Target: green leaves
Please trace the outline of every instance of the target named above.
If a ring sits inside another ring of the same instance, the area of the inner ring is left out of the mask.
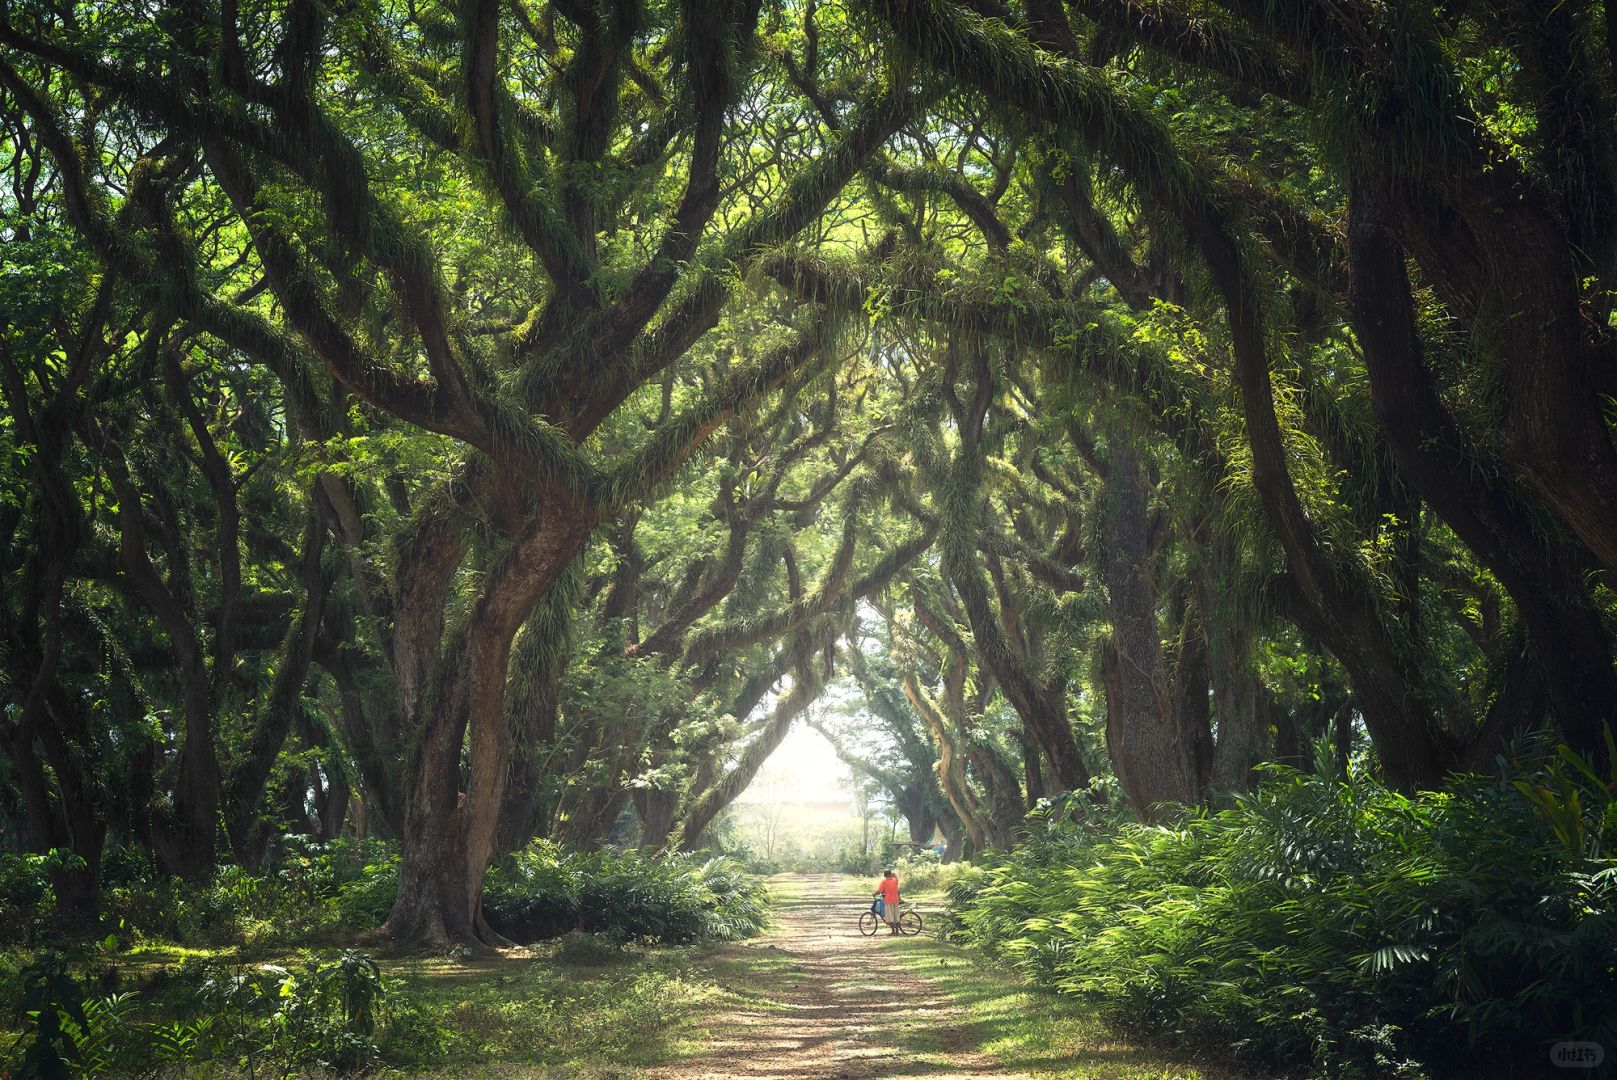
[[[637,852],[570,852],[540,839],[515,855],[509,869],[491,870],[485,892],[486,911],[494,927],[523,944],[552,938],[577,930],[600,935],[612,941],[675,944],[733,940],[757,934],[767,921],[768,899],[761,882],[745,872],[735,860],[688,855],[652,856]]]
[[[1512,784],[1547,822],[1560,842],[1576,857],[1598,860],[1603,856],[1608,829],[1617,824],[1617,747],[1613,747],[1613,733],[1609,724],[1605,731],[1607,747],[1607,775],[1602,777],[1588,758],[1563,745],[1557,748],[1556,756],[1545,769],[1541,778],[1516,779]]]
[[[1608,951],[1617,945],[1617,865],[1593,853],[1587,839],[1609,815],[1610,789],[1596,808],[1562,783],[1573,772],[1588,786],[1607,782],[1570,764],[1563,749],[1535,773],[1507,783],[1476,777],[1457,779],[1448,790],[1406,798],[1359,777],[1352,785],[1271,768],[1258,792],[1221,814],[1190,813],[1172,826],[1127,826],[1098,836],[1077,824],[1051,819],[1023,847],[964,880],[951,896],[960,937],[1000,952],[1042,984],[1089,998],[1123,1024],[1199,1043],[1214,1037],[1267,1064],[1345,1075],[1383,1075],[1387,1061],[1408,1060],[1415,1067],[1465,1071],[1501,1054],[1535,1058],[1552,1037],[1596,1037],[1599,1018],[1617,1007],[1617,978]],[[1585,838],[1575,850],[1563,836]]]
[[[80,1043],[72,1034],[75,1025],[81,1031],[89,1026],[83,988],[69,972],[65,960],[54,951],[44,951],[22,974],[22,989],[17,1008],[17,1019],[25,1026],[21,1065],[23,1075],[48,1080],[63,1080],[71,1074],[69,1065],[81,1061]]]

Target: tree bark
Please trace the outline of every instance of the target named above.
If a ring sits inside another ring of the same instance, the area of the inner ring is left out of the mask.
[[[1384,225],[1384,200],[1362,180],[1351,192],[1350,280],[1356,327],[1370,378],[1375,411],[1409,481],[1503,586],[1515,602],[1537,662],[1543,667],[1550,708],[1571,746],[1603,758],[1605,725],[1617,717],[1617,682],[1609,634],[1584,580],[1585,567],[1559,536],[1543,534],[1536,510],[1501,478],[1502,470],[1464,437],[1436,390],[1416,323],[1403,252]]]
[[[1107,710],[1107,734],[1115,770],[1134,810],[1144,820],[1153,820],[1158,804],[1195,805],[1201,798],[1201,771],[1198,754],[1205,727],[1205,715],[1191,715],[1175,699],[1165,661],[1157,615],[1159,600],[1154,580],[1148,504],[1149,490],[1143,464],[1127,436],[1115,431],[1109,440],[1101,517],[1105,540],[1102,557],[1112,638],[1102,663]],[[1203,711],[1206,697],[1204,681],[1200,692]]]
[[[1229,538],[1220,532],[1204,538],[1208,554],[1206,564],[1196,567],[1196,591],[1208,648],[1216,730],[1211,769],[1205,793],[1216,804],[1251,789],[1254,767],[1264,760],[1269,746],[1270,715],[1268,696],[1255,667],[1248,618],[1238,608],[1238,554]]]
[[[994,389],[986,355],[980,347],[973,350],[972,399],[963,403],[950,391],[948,397],[962,441],[944,494],[942,510],[945,532],[939,561],[944,574],[958,592],[981,664],[990,673],[1041,746],[1055,782],[1063,790],[1086,790],[1091,780],[1065,709],[1065,693],[1060,685],[1040,682],[1025,657],[1016,654],[993,607],[976,555],[981,510],[980,497],[983,462],[982,429]]]
[[[420,731],[410,771],[412,787],[405,809],[398,900],[378,936],[438,946],[455,943],[483,947],[506,944],[481,921],[483,877],[493,859],[513,740],[506,712],[506,695],[511,649],[517,631],[587,541],[595,522],[590,511],[553,491],[551,512],[530,523],[488,569],[464,624],[433,664],[421,664],[422,683],[401,679],[401,696],[405,685],[431,690],[414,710],[406,700],[405,714],[419,716]],[[449,580],[439,563],[418,553],[413,572]],[[435,613],[423,617],[442,623],[441,591]],[[460,781],[463,742],[467,780],[463,791]],[[424,659],[430,636],[420,636],[420,656]],[[446,535],[440,538],[454,551],[457,544]]]
[[[985,850],[986,840],[984,821],[975,796],[970,789],[961,755],[941,709],[920,686],[913,672],[907,672],[903,678],[904,691],[912,706],[927,722],[937,746],[936,768],[939,784],[964,834],[966,857],[974,856]],[[961,845],[955,840],[956,856]]]
[[[1253,461],[1253,482],[1287,558],[1296,594],[1288,613],[1331,651],[1349,672],[1360,706],[1390,782],[1403,789],[1432,788],[1439,784],[1452,760],[1435,719],[1438,711],[1427,694],[1417,658],[1394,639],[1367,581],[1346,579],[1323,548],[1289,475],[1286,447],[1277,417],[1262,322],[1235,243],[1214,221],[1186,222],[1198,239],[1225,303],[1235,359],[1235,381],[1239,389]]]
[[[1015,845],[1016,831],[1026,812],[1021,789],[1013,770],[994,748],[980,741],[968,741],[966,756],[988,796],[985,820],[985,838],[989,846],[1002,850],[1009,850]]]
[[[678,791],[645,788],[634,790],[631,797],[641,824],[641,837],[640,846],[643,850],[660,851],[668,847],[670,836],[674,828],[680,801]]]
[[[918,785],[912,785],[900,792],[895,801],[906,822],[907,832],[912,844],[925,845],[930,843],[937,829],[938,821],[929,804],[926,790]]]
[[[124,576],[121,582],[135,600],[145,606],[167,636],[176,659],[176,676],[180,691],[183,740],[174,769],[172,814],[158,822],[153,836],[163,868],[191,882],[202,882],[210,876],[215,862],[215,843],[221,791],[221,777],[213,735],[213,706],[211,682],[201,641],[184,605],[152,564],[147,553],[147,528],[140,494],[119,451],[102,431],[98,436],[108,478],[117,497],[120,534],[118,561]]]
[[[1041,751],[1031,731],[1024,725],[1019,738],[1024,773],[1026,806],[1030,810],[1047,796],[1041,768]]]

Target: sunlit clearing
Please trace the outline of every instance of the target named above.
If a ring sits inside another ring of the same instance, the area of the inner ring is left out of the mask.
[[[853,794],[849,785],[847,770],[826,738],[812,727],[801,724],[793,728],[737,802],[751,804],[792,803],[836,803],[851,806]]]

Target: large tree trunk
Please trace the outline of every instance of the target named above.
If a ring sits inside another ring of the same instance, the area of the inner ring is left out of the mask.
[[[1041,761],[1042,752],[1031,731],[1024,725],[1019,739],[1024,771],[1026,804],[1028,809],[1034,808],[1047,794],[1042,772]]]
[[[315,659],[331,677],[336,688],[338,710],[337,716],[343,738],[359,772],[369,831],[379,836],[398,836],[402,828],[404,784],[402,776],[402,756],[374,712],[396,710],[397,702],[368,710],[362,689],[361,670],[355,659],[356,649],[350,641],[339,645],[320,642]]]
[[[405,809],[402,836],[402,853],[396,902],[381,932],[389,938],[439,947],[453,943],[478,943],[466,834],[464,804],[459,777],[467,715],[465,660],[451,652],[442,675],[447,690],[435,696],[411,768],[414,781]]]
[[[896,803],[906,822],[907,832],[912,843],[919,845],[929,845],[938,827],[938,820],[931,808],[927,790],[917,783],[909,786],[897,794]]]
[[[1146,474],[1136,450],[1123,434],[1115,431],[1110,439],[1101,517],[1105,539],[1102,558],[1113,637],[1101,663],[1106,694],[1108,740],[1118,778],[1137,815],[1150,821],[1158,804],[1194,805],[1201,797],[1201,768],[1198,755],[1205,730],[1205,681],[1201,693],[1202,714],[1193,715],[1177,701],[1170,685],[1157,619],[1158,597],[1154,577]]]
[[[1503,358],[1508,403],[1502,445],[1506,454],[1608,570],[1617,570],[1617,449],[1613,445],[1603,396],[1596,391],[1596,375],[1610,365],[1611,333],[1588,320],[1579,303],[1579,272],[1560,221],[1525,191],[1508,188],[1495,198],[1467,201],[1467,224],[1483,238],[1483,254],[1489,285],[1499,293],[1489,298],[1508,316],[1491,324],[1498,334],[1497,349]],[[1445,274],[1447,267],[1428,267],[1435,274]],[[1494,170],[1478,162],[1484,175]]]
[[[1091,777],[1078,748],[1076,736],[1065,710],[1065,694],[1058,687],[1041,683],[1023,658],[1016,656],[1007,642],[992,609],[987,588],[969,555],[949,552],[957,545],[944,543],[943,566],[960,596],[982,664],[991,674],[1039,744],[1050,766],[1053,781],[1062,791],[1087,790]]]
[[[1021,789],[1013,770],[993,747],[974,741],[967,746],[967,758],[988,795],[985,838],[989,846],[1007,851],[1015,845],[1016,829],[1026,814]]]
[[[903,678],[903,689],[912,706],[927,723],[937,747],[936,771],[939,785],[963,833],[967,855],[975,856],[985,849],[986,832],[983,816],[965,773],[964,761],[941,709],[920,686],[912,672],[907,672]],[[951,842],[958,852],[960,844],[957,838]]]
[[[49,718],[37,734],[57,783],[55,797],[31,735],[0,729],[0,744],[24,797],[25,848],[41,854],[56,848],[69,851],[83,860],[83,866],[54,868],[51,873],[57,916],[71,922],[84,922],[94,918],[100,910],[100,868],[107,827],[98,805],[96,792],[87,786],[57,724]],[[65,695],[54,695],[57,706],[68,706]]]
[[[511,635],[494,618],[467,628],[462,652],[449,654],[453,669],[440,674],[445,689],[435,696],[434,714],[419,752],[414,790],[406,809],[398,898],[382,931],[389,938],[441,946],[452,943],[491,946],[506,944],[481,924],[483,877],[494,857],[497,826],[503,802],[510,734],[505,715],[504,687]],[[459,784],[463,739],[468,742],[466,789]]]
[[[642,788],[634,791],[632,797],[641,826],[640,848],[650,851],[660,851],[666,848],[673,830],[680,801],[679,791],[673,790]]]
[[[1605,755],[1604,727],[1617,715],[1617,679],[1608,631],[1584,581],[1585,567],[1559,536],[1543,534],[1535,508],[1498,477],[1501,470],[1464,437],[1437,393],[1416,324],[1403,253],[1385,227],[1383,201],[1362,181],[1353,189],[1350,240],[1352,300],[1376,412],[1406,476],[1426,500],[1499,581],[1515,602],[1537,663],[1543,668],[1550,707],[1569,744],[1586,753]]]
[[[1287,451],[1275,406],[1263,322],[1235,241],[1223,232],[1222,222],[1203,217],[1186,222],[1199,242],[1225,303],[1235,359],[1235,381],[1240,394],[1253,463],[1253,479],[1270,524],[1285,551],[1295,592],[1287,614],[1331,651],[1349,673],[1363,715],[1390,782],[1403,789],[1432,788],[1440,783],[1452,759],[1436,718],[1439,712],[1427,692],[1420,658],[1394,639],[1368,580],[1347,572],[1323,547],[1290,477]]]
[[[83,866],[52,871],[57,914],[75,921],[88,921],[99,915],[101,900],[101,866],[108,827],[104,810],[105,793],[93,769],[94,741],[81,703],[58,691],[53,694],[53,709],[59,722],[43,726],[39,737],[56,779],[59,834],[55,846],[67,848],[82,860]]]
[[[1296,716],[1271,701],[1270,713],[1276,733],[1273,758],[1276,763],[1300,770],[1307,770],[1312,766],[1311,754],[1306,736]]]
[[[34,746],[34,731],[4,723],[4,717],[0,717],[0,750],[4,753],[12,771],[12,778],[22,796],[21,818],[22,830],[21,845],[24,850],[43,852],[57,845],[56,831],[52,826],[52,803],[47,776]]]
[[[340,770],[328,760],[318,770],[316,779],[325,781],[317,790],[318,834],[322,841],[329,842],[341,836],[349,809],[352,793]]]
[[[1266,759],[1270,738],[1270,714],[1267,693],[1245,654],[1249,646],[1244,636],[1223,627],[1213,631],[1215,658],[1212,668],[1216,729],[1211,771],[1208,779],[1207,794],[1212,801],[1220,802],[1251,790],[1256,767]]]
[[[558,804],[552,837],[562,844],[582,848],[596,848],[606,841],[635,792],[630,783],[641,767],[647,718],[595,711],[579,726],[568,731],[572,749],[560,770],[568,785]],[[656,744],[654,754],[667,753],[673,746]],[[670,719],[661,734],[667,735],[678,723]],[[703,779],[703,787],[713,779],[710,774]]]
[[[964,831],[960,820],[952,816],[940,816],[938,820],[939,828],[945,839],[945,849],[942,859],[943,863],[953,863],[967,856],[964,849],[966,842]]]
[[[1091,778],[1066,711],[1064,685],[1041,681],[1028,660],[1013,647],[996,612],[976,556],[981,512],[981,486],[983,470],[983,426],[994,388],[985,350],[973,348],[973,396],[962,404],[950,390],[949,398],[961,439],[950,481],[944,489],[941,510],[945,531],[940,554],[940,567],[959,595],[982,667],[990,673],[1043,750],[1055,784],[1063,791],[1087,789]]]
[[[172,769],[172,811],[155,823],[154,842],[163,870],[194,882],[206,881],[215,864],[215,846],[221,791],[221,775],[213,738],[213,705],[211,683],[202,646],[186,609],[151,562],[147,552],[147,532],[141,498],[120,455],[104,446],[107,477],[117,495],[120,530],[119,561],[130,593],[149,610],[167,636],[175,657],[181,704],[180,748]]]
[[[621,772],[613,772],[604,783],[580,786],[565,803],[551,837],[565,846],[583,849],[595,849],[606,843],[631,796]]]
[[[412,788],[405,809],[398,898],[379,936],[435,946],[453,943],[486,947],[507,944],[482,922],[481,905],[484,876],[493,859],[514,739],[507,714],[506,693],[512,645],[517,632],[584,545],[594,524],[591,515],[556,492],[553,514],[525,527],[484,573],[481,591],[446,650],[419,668],[410,667],[400,686],[432,691],[416,700],[404,699],[405,716],[417,716],[420,733],[411,768]],[[450,576],[420,549],[407,571],[435,578],[422,591],[423,601],[438,593],[437,604],[425,603],[415,632],[443,619],[442,597]],[[431,655],[431,638],[418,632],[412,654],[418,662]],[[458,556],[458,540],[450,529],[435,538]],[[466,785],[459,784],[465,743]],[[395,632],[396,663],[402,634]]]
[[[1172,608],[1179,635],[1174,645],[1169,672],[1169,685],[1175,728],[1186,746],[1197,789],[1204,799],[1212,769],[1214,750],[1211,714],[1209,656],[1202,616],[1188,585],[1183,583],[1176,589]]]
[[[55,589],[47,589],[44,641],[12,639],[17,652],[33,677],[14,721],[0,710],[0,746],[23,797],[23,847],[41,854],[56,848],[70,851],[84,861],[81,867],[58,867],[51,872],[58,915],[72,921],[84,921],[98,914],[100,902],[100,865],[106,832],[105,799],[95,774],[96,755],[81,704],[63,690],[57,680],[57,663],[62,637],[62,614]]]
[[[524,627],[513,654],[507,713],[515,744],[496,833],[496,857],[524,847],[542,829],[542,818],[555,808],[541,805],[541,794],[548,778],[540,771],[546,766],[555,767],[549,756],[556,742],[562,678],[572,653],[572,616],[578,598],[576,566],[550,589]]]
[[[1255,767],[1264,760],[1269,744],[1270,714],[1268,695],[1254,665],[1248,620],[1240,610],[1236,582],[1238,552],[1221,529],[1208,539],[1209,564],[1196,570],[1197,600],[1206,634],[1216,727],[1211,768],[1205,794],[1213,801],[1222,801],[1251,789]]]

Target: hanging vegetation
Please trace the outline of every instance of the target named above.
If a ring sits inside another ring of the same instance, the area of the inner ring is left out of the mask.
[[[1617,384],[1617,33],[1610,5],[933,0],[182,0],[156,5],[34,0],[0,6],[0,896],[30,935],[100,928],[135,882],[149,893],[281,875],[314,845],[384,844],[387,884],[347,867],[348,924],[371,944],[490,953],[582,917],[578,889],[535,885],[584,864],[681,895],[670,938],[733,937],[760,926],[750,884],[721,882],[740,913],[695,914],[702,875],[667,860],[718,843],[731,808],[794,730],[815,727],[917,847],[994,863],[964,906],[969,933],[1020,954],[1041,979],[1196,1033],[1254,1020],[1272,1004],[1239,973],[1128,974],[1117,958],[1167,932],[1104,914],[1140,889],[1247,916],[1304,898],[1246,864],[1252,844],[1331,831],[1336,814],[1419,849],[1422,875],[1381,930],[1463,879],[1450,842],[1537,829],[1555,813],[1498,777],[1540,786],[1557,760],[1609,777],[1616,699],[1617,443],[1608,409]],[[1412,963],[1398,937],[1310,956],[1309,994],[1377,996]],[[1505,874],[1427,944],[1409,1001],[1468,976],[1459,941],[1508,910]],[[1328,928],[1332,910],[1410,868],[1354,839],[1306,927],[1268,926],[1286,942]],[[1274,1061],[1355,1062],[1405,1042],[1315,1037],[1300,1009],[1251,1044]],[[1431,1016],[1364,1010],[1352,1023],[1437,1040]],[[1481,1017],[1514,989],[1460,996],[1442,1024]],[[1093,860],[1097,875],[1043,890],[1044,875]],[[1566,867],[1518,883],[1561,898]],[[1555,1023],[1523,1006],[1508,1042]],[[1588,972],[1545,971],[1557,1002]],[[1238,999],[1208,1006],[1203,984],[1226,977]],[[1093,845],[1084,821],[1138,823]],[[1608,854],[1591,849],[1575,873],[1610,876]],[[651,937],[627,911],[603,932]],[[1038,886],[1040,902],[1009,909],[998,898]]]

